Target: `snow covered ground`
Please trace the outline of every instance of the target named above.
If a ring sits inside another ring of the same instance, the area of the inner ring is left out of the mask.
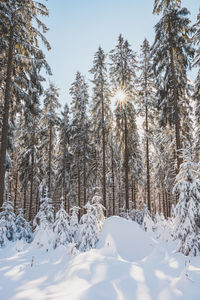
[[[12,243],[4,249],[0,249],[0,300],[18,299],[35,300],[41,299],[64,300],[155,300],[174,300],[178,299],[191,300],[200,300],[200,257],[192,258],[189,259],[179,253],[173,253],[176,246],[173,242],[167,243],[156,240],[152,234],[142,231],[136,223],[117,217],[110,217],[105,222],[97,249],[82,253],[72,256],[67,248],[61,246],[54,250],[47,252],[42,249],[38,249],[31,245],[26,246],[21,252],[16,251],[16,246],[17,245]]]

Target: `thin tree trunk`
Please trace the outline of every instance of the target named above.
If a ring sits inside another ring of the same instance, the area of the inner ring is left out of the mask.
[[[26,203],[27,205],[26,200],[26,185],[24,188],[24,216],[26,213],[26,205],[27,207]]]
[[[84,160],[83,165],[84,163],[83,168],[83,201],[84,205],[85,205],[87,201],[86,196],[87,198],[86,191],[86,145],[85,136],[84,138]]]
[[[102,152],[103,156],[103,204],[105,208],[107,207],[106,204],[106,170],[105,153],[105,128],[104,111],[104,102],[103,91],[102,94],[102,138],[103,154]]]
[[[14,204],[14,211],[16,211],[17,203],[17,195],[18,181],[18,170],[16,171],[15,180],[15,189]]]
[[[125,196],[126,206],[126,210],[129,210],[129,178],[128,161],[128,135],[127,122],[126,111],[124,115],[125,119]]]
[[[8,54],[6,79],[5,94],[3,112],[2,130],[1,141],[0,163],[0,207],[1,207],[3,203],[5,184],[6,161],[6,154],[8,143],[8,130],[9,124],[8,126],[9,116],[10,104],[11,84],[11,83],[12,70],[13,60],[14,38],[14,25],[10,26],[9,45]]]
[[[33,186],[34,170],[34,141],[32,146],[31,161],[31,167],[30,182],[30,199],[29,214],[29,221],[31,221],[33,206],[32,208],[33,204]]]
[[[49,163],[48,170],[49,168],[48,173],[49,171],[48,178],[48,193],[50,198],[51,196],[51,171],[52,155],[52,128],[50,125],[50,129],[49,144]]]
[[[114,170],[114,156],[113,149],[111,146],[111,152],[112,168],[112,194],[113,210],[113,215],[115,215],[115,185]]]
[[[78,206],[81,207],[81,186],[80,173],[79,158],[78,159]],[[79,214],[78,215],[80,221],[80,208],[79,210]]]
[[[148,117],[148,109],[147,104],[146,102],[145,109],[145,121],[146,137],[146,172],[147,188],[147,199],[148,209],[151,214],[151,205],[150,188],[150,174],[149,157],[149,139],[148,134],[149,134]]]

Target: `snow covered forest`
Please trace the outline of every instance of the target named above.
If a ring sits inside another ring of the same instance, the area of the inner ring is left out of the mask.
[[[91,67],[87,75],[77,71],[70,87],[71,102],[62,107],[59,100],[59,88],[51,81],[47,87],[47,76],[53,75],[44,52],[52,49],[45,36],[48,29],[43,22],[49,14],[48,5],[32,0],[0,0],[0,199],[0,299],[82,299],[93,300],[122,299],[127,300],[172,299],[199,300],[200,290],[200,74],[200,10],[196,12],[196,22],[192,25],[188,9],[182,6],[181,0],[155,0],[151,11],[160,18],[155,27],[155,38],[151,45],[145,37],[138,54],[132,47],[123,34],[119,34],[116,44],[107,54],[100,46],[91,58]],[[47,283],[38,281],[35,285],[31,283],[49,272],[53,267],[59,279],[49,278]],[[142,273],[144,267],[146,274],[155,273],[155,278],[145,286]],[[59,292],[63,285],[73,284],[73,277],[77,285],[71,291]],[[6,282],[6,277],[10,278],[14,275],[22,290],[18,295],[17,285]],[[31,279],[29,290],[23,283],[27,274]],[[187,74],[195,69],[196,79],[192,82]],[[88,274],[94,274],[94,282],[88,276],[84,261],[88,264]],[[166,281],[164,285],[160,282],[158,288],[156,279]],[[57,279],[61,287],[53,289]],[[80,269],[74,270],[74,264],[80,264]],[[111,272],[107,276],[104,267]],[[61,267],[66,264],[67,272]],[[89,74],[91,81],[85,78]],[[93,266],[91,270],[89,260]],[[115,278],[115,264],[117,274]]]

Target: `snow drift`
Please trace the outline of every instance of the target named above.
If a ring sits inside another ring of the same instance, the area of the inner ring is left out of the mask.
[[[141,229],[137,223],[132,221],[127,220],[116,216],[110,217],[105,220],[104,224],[103,229],[100,235],[100,239],[97,248],[104,248],[104,250],[107,248],[112,248],[115,253],[125,260],[134,261],[142,259],[151,253],[155,246],[156,242],[151,236]]]

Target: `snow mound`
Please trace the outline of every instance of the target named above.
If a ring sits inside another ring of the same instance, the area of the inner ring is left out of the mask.
[[[157,242],[148,234],[142,230],[136,222],[130,221],[117,216],[113,216],[106,219],[103,227],[97,247],[97,248],[102,250],[102,254],[110,255],[119,256],[125,260],[132,261],[141,260],[152,252]]]

